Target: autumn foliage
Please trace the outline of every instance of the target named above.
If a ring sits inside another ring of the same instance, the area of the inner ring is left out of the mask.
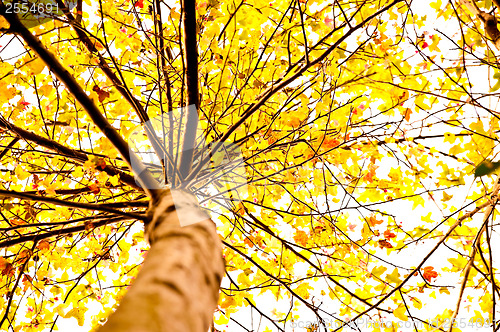
[[[210,213],[222,241],[226,268],[212,331],[293,331],[295,325],[310,331],[336,330],[360,320],[406,322],[421,331],[467,330],[459,322],[488,325],[498,319],[500,294],[497,265],[497,232],[499,113],[500,72],[494,31],[485,31],[485,15],[499,15],[499,1],[438,1],[201,0],[196,3],[199,97],[199,131],[208,147],[227,141],[240,147],[248,190],[239,197],[226,189],[221,169],[215,176],[178,174],[186,189],[196,194],[201,205]],[[8,331],[42,331],[98,328],[117,306],[137,274],[149,248],[142,235],[150,199],[112,142],[49,65],[5,18],[1,17],[0,110],[0,329]],[[53,56],[123,139],[155,150],[157,159],[143,158],[155,178],[167,182],[167,174],[175,174],[179,160],[165,158],[164,151],[172,152],[180,139],[170,130],[187,101],[185,58],[191,54],[182,51],[181,8],[178,2],[155,0],[121,1],[83,1],[70,11],[29,30]],[[153,128],[157,142],[145,124],[157,116],[164,116],[164,127]],[[362,331],[378,330],[374,325],[360,325]]]

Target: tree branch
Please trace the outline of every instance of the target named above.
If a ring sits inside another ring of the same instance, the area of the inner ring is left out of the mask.
[[[218,141],[213,148],[212,153],[217,153],[222,147],[225,141],[228,140],[235,130],[240,126],[252,115],[264,105],[266,101],[276,93],[281,90],[300,77],[309,69],[322,61],[342,43],[346,39],[363,26],[382,13],[388,10],[403,0],[395,0],[390,4],[364,19],[364,20],[352,28],[325,51],[315,59],[304,65],[299,68],[296,73],[278,84],[272,86],[265,91],[259,96],[257,98],[256,102],[252,103],[243,113],[243,114],[235,123],[231,125],[226,132]],[[210,157],[206,157],[200,165],[204,165],[208,162]],[[194,176],[193,174],[186,180],[191,180]]]
[[[183,144],[180,168],[182,179],[185,179],[190,172],[192,167],[192,161],[198,124],[198,110],[199,102],[198,79],[198,59],[197,42],[196,38],[197,34],[196,11],[196,0],[181,0],[182,10],[182,16],[184,35],[184,41],[183,46],[184,50],[186,74],[185,75],[185,80],[187,92],[187,101],[186,106],[189,108],[194,105],[195,110],[190,112],[188,108],[188,115],[183,141]]]
[[[483,22],[485,30],[489,38],[491,38],[496,48],[500,50],[500,32],[497,26],[497,20],[495,16],[491,14],[485,12],[481,10],[473,0],[469,1],[470,0],[459,0],[459,3],[463,4],[464,6],[468,8],[471,13],[475,15]],[[495,3],[498,7],[497,1]]]
[[[14,292],[18,286],[22,276],[23,276],[24,272],[25,271],[29,261],[29,257],[25,259],[25,260],[21,267],[20,266],[18,277],[17,277],[11,292],[10,293],[9,297],[8,302],[5,308],[5,312],[1,320],[0,321],[0,328],[1,328],[4,322],[8,317],[8,313],[9,313],[13,298],[14,298]],[[31,251],[35,248],[35,244],[32,245]]]
[[[57,0],[58,5],[67,17],[70,24],[74,29],[77,34],[79,39],[90,52],[97,56],[98,60],[98,65],[105,74],[110,80],[118,91],[130,104],[138,116],[141,122],[145,127],[146,134],[151,143],[156,155],[163,161],[168,154],[164,146],[160,143],[152,126],[148,115],[139,100],[135,98],[128,88],[125,82],[118,77],[109,66],[103,56],[99,52],[94,43],[88,36],[86,31],[61,0]]]
[[[14,145],[18,142],[20,138],[19,137],[15,137],[5,148],[0,154],[0,159],[2,159]]]
[[[18,244],[30,241],[38,241],[49,238],[55,236],[62,235],[71,234],[83,231],[89,226],[84,224],[85,225],[81,225],[72,227],[58,229],[47,232],[43,234],[29,235],[21,236],[15,239],[6,241],[0,242],[0,248],[6,248]],[[126,220],[126,218],[120,217],[115,217],[113,218],[107,218],[99,222],[91,223],[92,227],[94,228]]]
[[[373,305],[369,308],[358,314],[353,318],[352,318],[350,322],[355,321],[380,305],[389,298],[396,292],[401,289],[403,285],[407,283],[414,274],[419,272],[423,265],[446,240],[457,227],[462,225],[462,222],[467,219],[470,218],[484,208],[491,205],[491,200],[485,203],[478,206],[473,210],[465,214],[458,219],[448,230],[441,238],[433,248],[421,261],[413,270],[409,272],[408,276],[400,283]],[[495,198],[495,200],[500,188],[500,176],[492,191],[491,196]],[[337,331],[343,328],[348,323],[343,324],[333,331]]]
[[[488,221],[493,212],[495,207],[498,202],[498,198],[497,194],[500,188],[500,178],[499,178],[493,189],[492,196],[493,194],[493,198],[489,205],[484,214],[483,222],[481,228],[477,234],[474,242],[472,248],[470,256],[468,263],[465,268],[464,277],[461,286],[455,309],[451,319],[451,323],[448,332],[451,332],[453,328],[455,320],[458,315],[463,296],[472,266],[473,266],[475,257],[477,252],[480,247],[480,242],[481,237],[485,230],[487,226]],[[494,282],[494,279],[491,280]]]
[[[213,313],[217,306],[220,283],[225,271],[220,239],[214,224],[200,208],[195,197],[189,193],[177,191],[165,191],[164,195],[156,204],[151,206],[152,222],[147,226],[145,233],[151,245],[142,267],[131,287],[121,301],[119,306],[99,332],[155,332],[159,331],[180,332],[202,332],[207,331],[213,319]],[[197,223],[183,227],[179,227],[187,221],[181,218],[203,220]]]
[[[40,146],[44,147],[73,160],[79,163],[85,163],[88,159],[87,154],[67,147],[57,142],[42,136],[36,134],[19,127],[7,121],[7,120],[0,116],[0,128],[4,128],[23,139],[27,141],[31,141]],[[134,177],[109,165],[105,165],[104,172],[111,176],[118,175],[121,181],[136,189],[143,190],[135,181]]]
[[[75,79],[62,65],[56,57],[46,49],[44,45],[26,28],[18,18],[16,14],[10,13],[6,13],[6,8],[4,4],[0,2],[0,10],[2,14],[16,33],[22,37],[26,43],[44,62],[48,67],[66,87],[87,112],[94,123],[104,134],[111,142],[120,153],[129,166],[132,172],[134,172],[146,193],[155,200],[158,196],[159,184],[145,167],[139,158],[130,150],[128,145],[102,114],[91,98],[85,92]]]
[[[31,201],[42,202],[47,203],[74,208],[90,210],[101,211],[123,216],[144,221],[148,219],[145,214],[141,214],[130,212],[125,212],[111,208],[105,205],[86,203],[75,202],[63,200],[58,199],[49,197],[45,197],[37,195],[0,189],[0,197],[18,198],[19,199]]]

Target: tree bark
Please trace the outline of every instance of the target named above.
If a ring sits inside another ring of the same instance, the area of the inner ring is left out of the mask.
[[[205,332],[209,329],[218,300],[220,283],[225,270],[220,241],[215,225],[206,214],[200,209],[195,196],[183,191],[165,191],[156,205],[150,207],[152,221],[146,226],[145,235],[151,246],[140,272],[128,292],[121,301],[118,308],[109,318],[106,324],[97,331],[105,332]],[[184,227],[180,225],[187,224],[183,218],[202,221]]]
[[[468,8],[471,12],[471,13],[475,15],[483,22],[484,26],[487,36],[491,39],[494,44],[496,48],[500,50],[500,30],[498,29],[496,16],[480,10],[474,0],[459,0],[458,2],[462,4]],[[497,0],[495,0],[495,4],[499,4]]]

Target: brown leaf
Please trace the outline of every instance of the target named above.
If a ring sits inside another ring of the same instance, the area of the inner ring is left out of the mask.
[[[100,189],[98,185],[96,184],[91,184],[88,186],[91,191],[95,194],[97,195],[100,191]]]
[[[97,93],[99,100],[99,102],[103,102],[106,98],[109,98],[110,94],[110,93],[100,88],[99,86],[95,85],[94,84],[93,91],[95,91]]]
[[[10,276],[14,276],[14,269],[13,264],[9,262],[5,262],[3,265],[3,267],[0,267],[1,269],[1,274],[8,277]]]
[[[393,247],[388,241],[383,239],[384,240],[379,240],[378,242],[380,246],[380,247],[385,248],[393,248]]]

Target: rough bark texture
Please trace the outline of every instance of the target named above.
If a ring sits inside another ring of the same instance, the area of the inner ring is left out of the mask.
[[[156,205],[150,209],[153,214],[152,221],[147,225],[145,234],[151,246],[141,270],[128,292],[121,301],[119,307],[98,332],[206,332],[210,326],[218,300],[220,283],[224,273],[224,265],[221,248],[221,243],[214,224],[199,207],[196,198],[191,194],[181,191],[166,191]],[[182,228],[178,215],[182,218],[195,218],[203,221]]]

